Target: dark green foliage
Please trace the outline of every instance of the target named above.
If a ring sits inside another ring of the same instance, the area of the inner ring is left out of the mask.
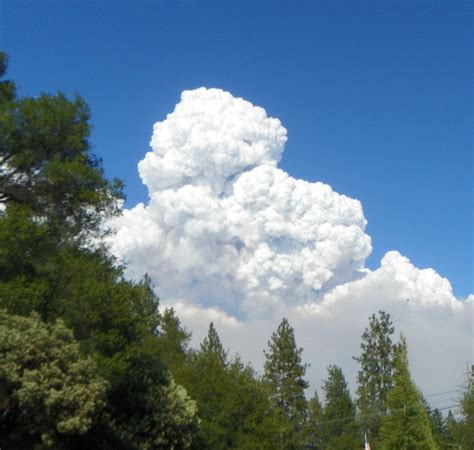
[[[159,349],[161,358],[173,374],[174,378],[178,384],[182,384],[186,379],[187,361],[189,350],[188,348],[191,334],[184,329],[173,308],[166,308],[160,317],[159,330]]]
[[[95,430],[90,435],[95,439],[116,442],[140,443],[136,435],[148,426],[147,417],[152,419],[153,428],[157,429],[153,414],[164,400],[160,389],[169,383],[168,371],[159,356],[158,337],[154,334],[160,320],[157,310],[158,302],[146,279],[142,283],[134,284],[123,280],[121,269],[117,267],[100,251],[91,252],[72,247],[65,247],[51,254],[42,253],[37,260],[25,250],[22,264],[30,269],[3,283],[0,292],[0,302],[12,312],[25,314],[34,309],[49,321],[60,317],[72,328],[84,351],[94,356],[98,366],[98,373],[109,381],[108,400],[99,431]],[[7,219],[11,211],[7,211]]]
[[[446,438],[443,443],[442,447],[440,448],[448,450],[451,448],[460,447],[459,443],[462,437],[461,429],[462,425],[459,420],[455,418],[451,410],[449,410],[445,420],[446,426]]]
[[[458,428],[458,440],[463,449],[474,449],[474,366],[471,366],[471,370],[466,377],[466,383],[464,387],[464,392],[460,402],[462,418]]]
[[[391,339],[394,329],[389,315],[383,311],[379,311],[378,317],[374,313],[369,319],[369,325],[362,334],[361,356],[354,358],[360,366],[357,378],[358,385],[357,392],[357,404],[360,415],[360,423],[363,431],[377,437],[380,426],[380,417],[386,413],[387,407],[387,396],[392,386],[393,345]]]
[[[357,440],[355,422],[355,418],[356,410],[355,405],[351,397],[345,377],[341,369],[334,365],[328,366],[328,377],[323,384],[323,389],[325,396],[325,402],[321,417],[320,425],[322,444],[322,448],[326,449],[357,448]]]
[[[211,322],[209,326],[208,333],[201,344],[199,354],[202,363],[216,369],[225,368],[227,365],[227,353],[224,349],[221,342],[213,323]]]
[[[272,408],[278,419],[279,433],[278,440],[275,444],[275,448],[300,448],[306,441],[307,404],[304,393],[309,384],[304,380],[307,366],[301,362],[302,349],[296,346],[294,331],[287,319],[283,318],[276,331],[272,334],[271,339],[268,343],[268,351],[264,351],[266,358],[264,368],[265,372],[264,377],[270,388],[271,396],[270,400]]]
[[[83,238],[98,230],[103,217],[116,211],[117,201],[121,196],[121,183],[116,180],[109,181],[104,178],[100,160],[89,153],[89,110],[85,102],[79,97],[69,101],[63,94],[51,95],[44,94],[36,98],[15,99],[13,95],[3,95],[4,100],[0,114],[0,199],[7,207],[12,204],[22,205],[28,208],[35,220],[47,224],[53,234],[57,236],[57,245],[61,244],[68,240]]]
[[[12,81],[8,80],[2,80],[0,83],[0,116],[2,110],[6,105],[14,100],[15,96],[15,85]],[[8,64],[8,56],[4,52],[0,52],[0,78],[3,78],[6,73]],[[1,143],[1,137],[0,140]]]
[[[315,390],[314,396],[308,401],[308,412],[307,435],[307,443],[306,447],[310,449],[323,449],[322,432],[322,427],[320,423],[323,419],[322,418],[323,409],[317,393]]]
[[[125,348],[132,343],[138,343],[154,335],[159,322],[158,300],[151,288],[147,277],[140,283],[136,284],[123,280],[121,268],[115,266],[100,252],[88,252],[75,249],[68,249],[56,254],[56,271],[48,274],[54,289],[54,296],[51,300],[50,310],[64,318],[68,324],[76,331],[76,335],[87,347],[89,351],[99,352],[105,356],[111,356]]]
[[[112,444],[109,448],[123,448],[144,450],[150,448],[160,448],[158,444],[172,440],[178,448],[189,448],[197,424],[195,419],[196,407],[182,387],[175,385],[173,381],[168,379],[168,375],[158,354],[153,346],[144,347],[132,346],[118,356],[108,368],[121,370],[118,376],[113,377],[115,383],[109,393],[109,404],[98,429],[88,437],[90,442],[94,443],[93,449],[98,447],[96,437],[105,434]]]
[[[209,325],[208,335],[201,344],[200,349],[192,358],[191,365],[192,380],[186,386],[193,398],[198,402],[198,415],[201,421],[198,441],[203,448],[225,448],[227,441],[226,419],[223,411],[228,391],[226,372],[228,366],[226,353],[223,348],[213,323]]]
[[[447,433],[446,424],[442,414],[437,408],[433,409],[430,408],[429,405],[425,404],[425,407],[427,411],[430,423],[431,429],[432,434],[436,444],[439,448],[443,448],[442,443],[446,441],[446,435]]]
[[[174,384],[160,356],[158,300],[147,277],[140,283],[125,281],[121,267],[93,240],[101,236],[104,220],[116,212],[121,195],[119,182],[105,180],[100,161],[89,153],[89,110],[81,98],[70,100],[60,94],[18,99],[8,93],[8,84],[0,84],[2,106],[0,113],[0,271],[0,306],[15,314],[27,315],[34,310],[49,324],[60,317],[72,330],[83,352],[93,357],[97,364],[96,374],[108,381],[105,406],[98,422],[89,431],[68,441],[67,448],[146,449],[172,443],[175,448],[189,448],[195,425],[195,407],[181,387]],[[5,73],[5,58],[0,54],[0,70]]]
[[[383,448],[387,450],[434,450],[438,448],[433,437],[427,412],[422,400],[421,394],[411,379],[408,365],[407,348],[405,338],[401,336],[400,343],[395,347],[393,369],[393,387],[389,392],[387,399],[388,415],[383,418],[380,434]]]
[[[51,287],[44,275],[48,272],[49,258],[52,253],[51,249],[54,245],[53,240],[46,224],[34,222],[27,207],[16,205],[11,205],[4,214],[0,216],[0,307],[5,308],[12,313],[25,315],[34,310],[38,311],[47,309],[47,299],[50,294]]]
[[[450,410],[446,418],[441,411],[437,408],[432,409],[428,403],[423,398],[423,403],[427,412],[430,423],[432,435],[436,445],[439,449],[446,450],[460,446],[456,444],[455,434],[456,436],[455,428],[458,429],[458,423],[454,418]]]
[[[197,402],[200,421],[200,429],[194,445],[195,449],[262,449],[271,448],[269,441],[274,426],[269,412],[268,393],[264,384],[258,381],[254,372],[250,367],[245,365],[237,358],[230,362],[214,326],[211,322],[208,332],[198,351],[190,355],[187,376],[188,380],[183,382],[189,393]]]
[[[275,424],[270,409],[268,398],[269,393],[265,385],[258,380],[252,368],[243,364],[237,356],[228,366],[227,375],[227,395],[223,407],[223,426],[226,431],[227,448],[240,449],[269,449],[276,435]]]

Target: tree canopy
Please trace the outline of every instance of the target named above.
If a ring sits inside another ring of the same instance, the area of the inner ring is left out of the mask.
[[[388,415],[384,417],[380,431],[382,442],[382,447],[387,450],[408,450],[412,449],[427,450],[434,450],[438,448],[433,437],[427,412],[423,404],[421,393],[412,381],[409,369],[406,340],[402,334],[399,344],[395,348],[393,383],[393,388],[389,391],[387,401]]]
[[[328,366],[328,377],[323,383],[323,389],[325,396],[325,402],[321,417],[321,436],[323,443],[323,448],[328,449],[347,448],[350,446],[358,446],[354,441],[355,435],[355,417],[356,409],[348,388],[347,382],[341,368],[334,365]]]
[[[14,82],[2,81],[0,85],[2,107],[0,111],[0,223],[0,306],[10,314],[27,316],[36,312],[47,324],[55,323],[58,317],[71,329],[81,351],[95,360],[95,375],[106,381],[105,404],[99,418],[88,429],[68,442],[68,448],[110,448],[145,449],[167,440],[183,447],[189,446],[194,427],[196,409],[186,395],[182,387],[175,384],[160,354],[158,300],[147,277],[137,283],[125,279],[122,267],[109,255],[105,246],[98,241],[105,231],[104,221],[117,212],[122,195],[120,182],[105,178],[101,162],[89,150],[90,118],[88,106],[79,96],[71,99],[61,94],[16,98]],[[1,75],[5,75],[7,60],[3,53],[0,57]]]
[[[97,374],[95,362],[91,358],[82,355],[78,342],[74,339],[71,331],[59,320],[54,323],[46,324],[34,313],[29,317],[13,316],[0,309],[0,444],[3,448],[24,447],[26,442],[32,445],[41,443],[48,447],[63,444],[73,435],[83,434],[89,430],[106,403],[107,382]]]
[[[280,427],[278,448],[299,448],[306,439],[304,434],[307,417],[307,406],[304,391],[309,385],[304,378],[307,369],[307,365],[303,363],[301,358],[302,348],[297,347],[294,332],[287,319],[283,318],[277,329],[272,335],[268,345],[268,350],[264,352],[266,359],[264,366],[264,377],[270,387],[271,405],[279,419]]]
[[[474,365],[472,365],[470,370],[466,374],[466,381],[464,387],[464,391],[460,402],[462,418],[458,430],[460,442],[465,449],[474,448]]]
[[[364,432],[368,432],[376,438],[380,425],[380,417],[386,413],[387,407],[387,397],[392,385],[393,347],[391,337],[394,332],[394,328],[389,314],[380,310],[377,317],[374,313],[369,319],[369,325],[362,334],[361,355],[354,358],[360,365],[357,377],[358,386],[357,391],[357,404],[361,418],[360,422]]]

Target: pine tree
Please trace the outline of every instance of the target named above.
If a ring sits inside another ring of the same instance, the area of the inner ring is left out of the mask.
[[[307,448],[316,450],[324,448],[322,446],[321,426],[320,423],[322,419],[323,408],[316,390],[313,397],[308,401],[308,412],[307,437],[308,441]]]
[[[224,406],[229,388],[227,380],[227,370],[228,366],[227,355],[212,321],[209,326],[207,335],[202,342],[198,351],[191,356],[189,362],[190,366],[187,378],[183,383],[193,399],[197,402],[200,425],[198,434],[195,444],[195,448],[205,449],[224,448],[227,437],[225,428],[226,420],[224,416]]]
[[[467,374],[467,379],[463,396],[460,403],[461,407],[462,419],[459,428],[459,440],[463,449],[474,449],[474,366],[471,367],[471,372]]]
[[[166,308],[160,317],[159,326],[159,339],[160,355],[167,366],[170,370],[176,382],[181,384],[186,377],[185,373],[188,365],[189,343],[191,335],[182,325],[173,308]]]
[[[345,377],[341,369],[334,365],[328,366],[328,377],[323,383],[323,389],[325,396],[325,402],[321,418],[321,433],[323,441],[323,448],[328,449],[349,448],[357,446],[357,439],[355,431],[355,418],[356,410],[355,405],[351,397]]]
[[[380,416],[386,413],[387,396],[392,386],[393,345],[391,339],[394,329],[389,314],[383,311],[379,311],[378,318],[374,313],[369,319],[369,325],[362,334],[361,355],[354,358],[360,365],[357,380],[358,384],[357,393],[357,405],[360,415],[360,423],[364,432],[368,432],[376,438],[380,427]]]
[[[402,335],[399,344],[395,347],[393,367],[393,388],[389,391],[387,399],[388,415],[383,418],[380,433],[383,449],[388,450],[434,450],[438,448],[432,434],[429,417],[423,403],[421,394],[413,382],[409,371],[406,340]]]
[[[272,447],[277,432],[276,425],[270,406],[267,386],[262,381],[258,379],[253,369],[248,365],[244,365],[238,356],[229,364],[227,372],[227,380],[226,399],[223,405],[227,440],[227,448],[245,450],[249,449],[266,450]]]
[[[446,440],[447,434],[446,423],[442,414],[440,410],[437,408],[432,409],[428,404],[424,404],[427,411],[430,422],[432,434],[437,446],[440,448],[443,448],[443,444]]]
[[[264,366],[264,378],[269,384],[271,395],[270,399],[272,407],[277,413],[280,419],[280,429],[279,438],[276,447],[285,449],[300,448],[305,439],[304,433],[307,416],[307,404],[304,393],[308,385],[304,378],[306,371],[307,365],[302,363],[301,358],[302,349],[296,346],[294,331],[287,319],[283,318],[276,331],[272,334],[271,339],[268,343],[268,351],[264,352],[266,359]]]
[[[224,349],[221,342],[218,334],[212,321],[209,326],[208,333],[204,339],[200,346],[200,354],[202,358],[223,368],[227,366],[227,353]]]
[[[274,421],[269,406],[267,386],[257,378],[252,368],[243,364],[238,356],[230,362],[213,324],[211,323],[206,337],[201,344],[199,350],[189,357],[189,367],[186,375],[188,379],[182,382],[192,397],[197,401],[200,428],[193,448],[201,450],[206,449],[258,449],[265,450],[272,447],[272,436],[276,434]]]
[[[446,418],[438,408],[431,408],[427,401],[423,399],[423,402],[429,418],[433,437],[438,448],[445,450],[449,450],[460,446],[456,442],[455,436],[458,431],[459,423],[455,420],[451,411],[449,411]]]
[[[459,448],[460,446],[459,442],[460,438],[458,439],[460,433],[461,425],[459,421],[455,417],[451,410],[449,410],[445,420],[446,428],[446,435],[444,441],[445,447],[440,448],[446,448],[449,450],[449,447],[453,448],[455,447]]]

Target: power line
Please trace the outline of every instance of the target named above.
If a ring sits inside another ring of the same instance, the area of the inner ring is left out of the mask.
[[[341,418],[334,419],[323,421],[316,421],[317,425],[347,421],[356,419],[356,418],[379,417],[386,416],[394,412],[404,411],[404,410],[413,408],[419,404],[418,402],[410,405],[406,405],[402,408],[397,408],[391,410],[387,413],[380,412],[360,415],[348,416]],[[444,407],[437,409],[440,411],[459,407],[461,403],[456,403],[456,404]]]
[[[442,399],[434,401],[429,403],[429,406],[432,406],[441,403],[454,402],[458,402],[459,400],[460,399],[450,398],[445,398],[447,399]],[[433,408],[436,409],[440,409],[437,407]]]
[[[461,392],[461,390],[459,389],[454,389],[452,390],[446,391],[432,394],[426,395],[424,395],[424,398],[428,398],[441,395],[448,394],[448,393]]]

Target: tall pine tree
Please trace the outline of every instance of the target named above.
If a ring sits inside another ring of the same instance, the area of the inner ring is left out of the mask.
[[[320,423],[322,419],[323,408],[318,395],[315,390],[314,396],[308,401],[308,410],[307,437],[308,441],[307,444],[307,448],[315,450],[323,449],[323,443],[321,433],[321,427]]]
[[[454,448],[454,447],[458,448],[461,447],[459,443],[461,438],[460,434],[461,426],[460,420],[456,418],[451,410],[449,410],[447,415],[445,419],[446,429],[446,435],[444,441],[444,448],[442,445],[441,447],[443,450],[449,447]]]
[[[214,325],[211,323],[206,337],[203,341],[198,351],[190,357],[187,379],[183,383],[193,398],[197,401],[200,421],[200,429],[194,447],[199,450],[208,449],[259,449],[264,450],[272,447],[272,436],[276,434],[275,427],[268,400],[268,392],[265,385],[257,379],[254,372],[250,367],[243,364],[238,357],[229,362],[226,352],[223,347]]]
[[[276,448],[286,449],[301,448],[306,439],[305,434],[305,424],[307,420],[307,403],[305,398],[304,391],[309,385],[304,378],[306,371],[307,365],[302,363],[301,354],[303,349],[296,346],[294,331],[287,319],[283,318],[277,329],[272,335],[268,345],[268,351],[264,352],[266,359],[264,366],[264,377],[270,387],[272,407],[279,417],[280,430],[278,440],[275,444]]]
[[[226,400],[227,390],[227,378],[226,371],[228,366],[227,355],[212,321],[209,326],[208,333],[200,345],[200,349],[195,354],[191,362],[191,376],[185,387],[189,390],[190,394],[197,402],[200,421],[200,428],[196,443],[198,448],[209,449],[224,447],[226,440],[225,419],[223,415],[223,406]]]
[[[426,401],[425,406],[430,422],[432,434],[436,444],[440,448],[444,448],[444,446],[449,440],[449,434],[447,429],[446,422],[440,410],[437,408],[432,409]]]
[[[321,418],[321,433],[323,444],[322,448],[327,449],[356,448],[358,444],[355,426],[355,418],[356,410],[355,405],[351,397],[345,377],[341,369],[334,365],[328,366],[328,377],[323,383],[323,389],[325,396],[325,402]]]
[[[430,422],[421,394],[413,382],[409,370],[406,340],[402,335],[399,344],[395,347],[393,367],[393,387],[389,392],[387,398],[388,415],[383,418],[380,434],[382,441],[382,448],[386,450],[434,450],[438,449],[432,434]]]
[[[357,392],[357,405],[360,415],[360,422],[364,432],[368,432],[376,438],[380,425],[380,416],[386,413],[387,396],[392,386],[393,345],[391,337],[394,332],[394,328],[389,314],[380,310],[377,317],[374,313],[369,319],[369,325],[362,334],[361,356],[353,358],[359,363],[360,367],[357,378],[358,385]]]
[[[172,373],[174,378],[177,383],[181,384],[186,377],[186,373],[188,368],[188,361],[189,351],[188,347],[191,335],[182,325],[173,308],[166,308],[160,316],[159,325],[159,341],[160,355],[163,360]]]

